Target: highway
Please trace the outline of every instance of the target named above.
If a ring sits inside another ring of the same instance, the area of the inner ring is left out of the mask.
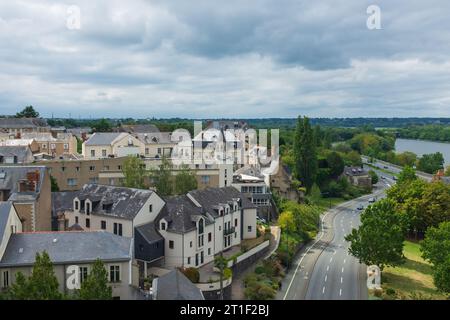
[[[321,230],[314,241],[300,252],[295,259],[282,284],[282,288],[277,295],[277,299],[290,300],[356,300],[367,299],[366,278],[366,267],[348,253],[349,244],[344,239],[346,235],[350,233],[353,228],[357,228],[360,223],[359,217],[362,211],[356,209],[361,203],[365,208],[369,204],[368,199],[374,197],[378,200],[384,196],[384,191],[395,183],[390,175],[376,170],[378,175],[386,177],[379,181],[373,193],[344,203],[326,212],[322,218]]]

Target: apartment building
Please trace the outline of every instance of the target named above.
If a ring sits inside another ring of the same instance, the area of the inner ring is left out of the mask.
[[[14,205],[19,217],[22,222],[24,231],[47,231],[51,230],[51,186],[50,177],[47,168],[43,166],[27,166],[0,166],[0,201],[11,201]]]
[[[41,153],[46,154],[52,157],[59,157],[64,155],[77,154],[77,141],[75,136],[70,133],[22,133],[22,139],[29,140],[33,140],[37,143],[38,147],[37,153]]]
[[[185,195],[166,198],[164,207],[156,219],[155,226],[164,239],[165,265],[169,267],[199,267],[212,261],[215,255],[236,245],[240,244],[242,239],[256,238],[256,207],[232,186],[223,188],[212,188],[192,191]]]

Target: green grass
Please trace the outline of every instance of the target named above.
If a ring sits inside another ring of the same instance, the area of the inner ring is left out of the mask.
[[[314,204],[322,210],[320,211],[325,211],[329,209],[330,207],[330,202],[332,207],[333,207],[347,201],[349,201],[342,198],[320,198],[315,201]]]
[[[406,259],[405,263],[397,267],[386,267],[382,273],[382,287],[385,294],[382,296],[386,299],[412,299],[413,295],[422,299],[445,299],[445,296],[439,293],[433,283],[432,272],[431,265],[421,257],[420,244],[408,241],[405,241],[404,252]],[[386,290],[393,289],[396,293],[392,295],[386,294]]]

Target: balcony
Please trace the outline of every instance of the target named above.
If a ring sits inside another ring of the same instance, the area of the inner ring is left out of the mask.
[[[234,233],[235,231],[235,227],[232,227],[228,229],[224,229],[224,236],[227,236]]]

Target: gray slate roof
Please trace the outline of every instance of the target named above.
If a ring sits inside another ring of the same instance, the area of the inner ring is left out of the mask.
[[[171,133],[169,132],[152,132],[150,133],[137,133],[133,134],[135,137],[141,141],[146,144],[171,144],[175,143],[171,141]]]
[[[72,210],[73,208],[73,200],[78,193],[77,191],[69,191],[65,192],[52,192],[51,194],[52,208],[52,216],[56,217],[58,213],[62,213],[68,210]]]
[[[103,231],[95,231],[93,232],[50,232],[28,233],[18,233],[12,235],[8,244],[4,255],[0,263],[0,267],[32,265],[35,261],[35,257],[36,253],[46,251],[54,264],[75,263],[89,263],[94,261],[98,258],[104,261],[128,261],[131,257],[131,238],[122,237]]]
[[[146,224],[136,227],[135,230],[141,234],[148,243],[151,243],[157,241],[164,239],[163,238],[158,232],[155,227],[154,221]]]
[[[27,146],[0,146],[0,156],[7,157],[16,156],[17,158],[17,162],[20,163],[28,163],[32,162],[34,158],[33,157],[31,149]]]
[[[156,285],[155,300],[204,300],[204,297],[200,289],[195,286],[192,282],[177,269],[176,269],[156,279],[155,280]]]
[[[81,200],[90,199],[93,203],[91,215],[94,214],[133,220],[138,213],[147,201],[153,192],[154,191],[149,190],[110,186],[94,184],[85,184],[76,196]],[[111,209],[107,211],[103,210],[103,204],[111,205]]]
[[[204,217],[206,224],[214,223],[204,214],[204,209],[197,207],[185,194],[180,196],[168,197],[164,198],[165,205],[156,219],[157,223],[163,218],[168,222],[167,230],[169,231],[183,233],[191,231],[196,229],[195,221],[196,217]]]
[[[126,133],[115,132],[111,132],[103,133],[95,132],[85,143],[85,145],[109,145],[116,139],[121,135],[126,136]]]
[[[10,203],[12,202],[0,202],[0,242],[2,241],[5,230],[6,226],[7,228],[7,223],[12,204]]]
[[[10,117],[6,118],[0,118],[0,128],[30,128],[43,127],[47,127],[48,125],[45,119],[37,118],[17,118]]]
[[[10,200],[16,199],[17,201],[22,196],[26,196],[25,198],[29,199],[35,198],[40,192],[42,184],[45,174],[46,170],[47,170],[45,166],[0,166],[0,190],[9,190],[11,194]],[[39,171],[40,175],[40,179],[35,192],[29,192],[17,193],[18,189],[18,181],[27,178],[27,173],[33,171]]]

